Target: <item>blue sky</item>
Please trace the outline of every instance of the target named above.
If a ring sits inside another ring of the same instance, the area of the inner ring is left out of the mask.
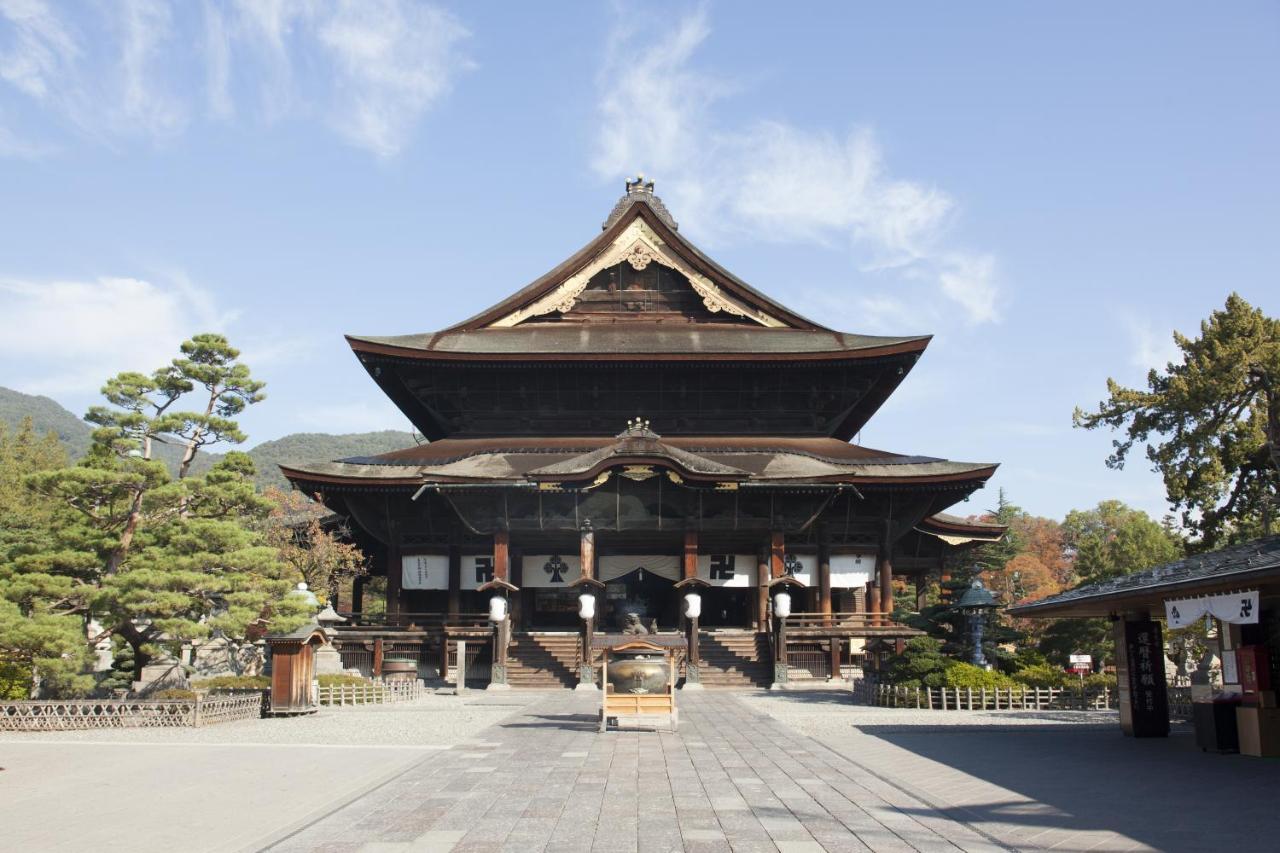
[[[470,315],[537,277],[595,235],[629,173],[649,174],[686,235],[747,281],[831,327],[879,334],[935,333],[929,352],[860,438],[874,448],[1004,464],[991,487],[956,509],[972,513],[994,504],[996,485],[1029,510],[1054,517],[1112,496],[1162,515],[1162,485],[1139,458],[1123,473],[1104,468],[1111,436],[1071,429],[1071,408],[1100,400],[1108,375],[1131,385],[1171,356],[1171,330],[1189,332],[1234,289],[1273,315],[1280,313],[1280,7],[1273,3],[1106,3],[699,4],[443,4],[408,2],[0,2],[0,385],[46,394],[81,412],[109,373],[162,365],[182,338],[200,329],[225,331],[268,385],[269,399],[242,418],[253,443],[295,431],[349,431],[406,425],[349,354],[341,334],[395,334],[437,329]]]

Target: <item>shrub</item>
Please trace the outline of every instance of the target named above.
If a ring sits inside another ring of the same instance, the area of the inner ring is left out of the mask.
[[[194,701],[197,694],[193,690],[178,688],[169,688],[156,691],[146,698],[153,700],[177,700]]]
[[[1008,676],[993,670],[987,670],[971,664],[954,661],[950,661],[943,674],[943,686],[950,688],[993,689],[1017,686],[1016,682]]]
[[[1068,673],[1046,663],[1026,667],[1014,673],[1013,678],[1018,682],[1034,688],[1056,688],[1074,685],[1075,679]]]
[[[887,683],[904,686],[924,686],[935,687],[942,686],[944,682],[943,674],[950,662],[942,653],[942,642],[928,637],[916,637],[907,642],[902,653],[891,658],[886,663],[881,674],[882,680]]]
[[[227,675],[225,676],[218,676],[192,682],[192,688],[207,690],[212,692],[221,691],[244,690],[261,690],[270,688],[270,678],[266,676],[241,676]]]
[[[1085,677],[1085,687],[1097,689],[1108,688],[1114,691],[1117,689],[1117,679],[1114,674],[1096,673]]]
[[[319,686],[324,687],[353,686],[362,686],[372,684],[371,680],[358,675],[340,674],[323,674],[318,676]]]

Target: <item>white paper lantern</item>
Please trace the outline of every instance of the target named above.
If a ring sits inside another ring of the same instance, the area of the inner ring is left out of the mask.
[[[792,606],[791,596],[785,592],[780,592],[774,596],[774,615],[779,618],[788,618],[791,614],[791,604]]]
[[[498,595],[493,595],[489,602],[489,620],[496,623],[501,622],[506,618],[507,612],[507,602],[505,598]]]
[[[699,618],[701,614],[701,595],[692,592],[684,595],[686,617],[693,619]]]
[[[594,619],[595,615],[595,610],[596,600],[595,596],[589,593],[579,594],[579,616],[584,620]]]

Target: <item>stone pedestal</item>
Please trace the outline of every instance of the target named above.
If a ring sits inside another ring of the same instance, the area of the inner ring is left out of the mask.
[[[314,653],[314,665],[316,674],[342,674],[344,670],[340,654],[332,644],[326,644],[317,648]]]
[[[685,663],[685,680],[681,690],[702,690],[703,686],[700,679],[700,665]]]
[[[789,688],[789,665],[785,663],[775,662],[774,667],[774,675],[773,682],[770,687],[771,690],[784,690]]]
[[[594,668],[588,664],[583,664],[579,666],[579,681],[574,690],[581,691],[594,691],[598,689],[595,683],[596,676]]]
[[[495,663],[490,666],[490,682],[486,689],[489,690],[506,690],[510,689],[507,679],[507,665]]]

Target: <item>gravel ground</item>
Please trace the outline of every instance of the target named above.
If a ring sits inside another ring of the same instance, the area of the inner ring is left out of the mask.
[[[851,727],[879,731],[894,729],[913,730],[949,730],[1038,727],[1084,726],[1118,728],[1118,713],[1114,711],[1072,711],[1068,710],[1018,711],[951,711],[884,708],[854,704],[848,689],[818,689],[814,690],[761,691],[739,694],[752,709],[769,715],[806,735],[818,736],[847,731]]]
[[[333,708],[324,707],[313,715],[257,719],[215,724],[200,728],[143,728],[99,729],[59,732],[0,732],[0,743],[45,741],[113,743],[118,742],[166,744],[250,744],[411,747],[446,746],[472,738],[478,731],[509,716],[545,695],[539,691],[511,691],[497,692],[474,691],[465,696],[430,694],[419,700],[395,704]]]

